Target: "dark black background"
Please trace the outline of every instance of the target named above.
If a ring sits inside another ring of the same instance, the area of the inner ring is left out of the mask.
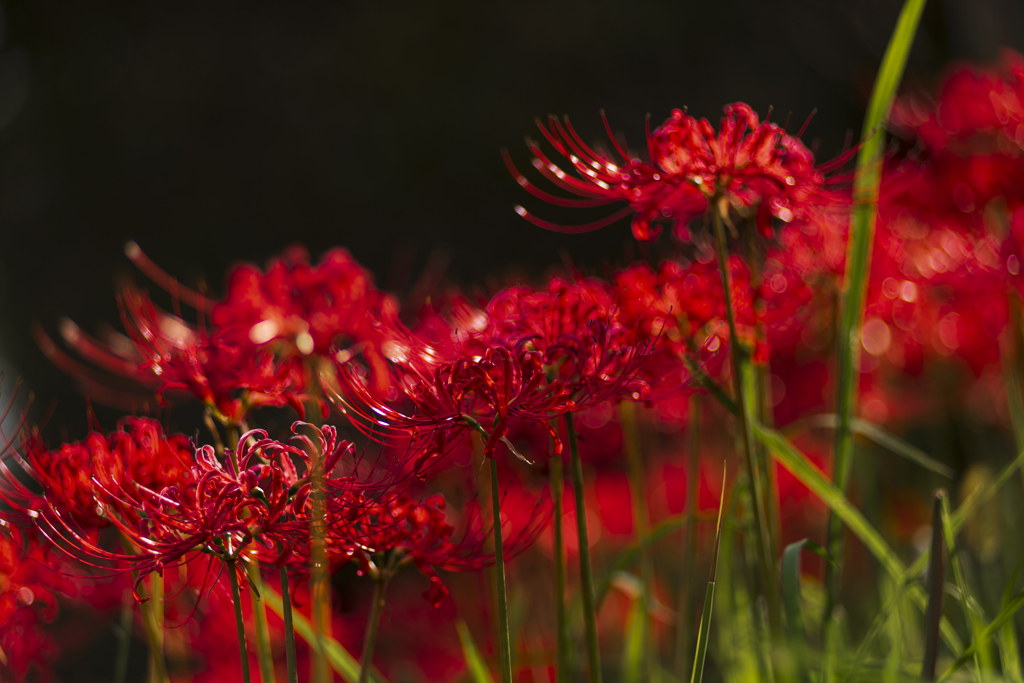
[[[315,256],[332,245],[344,245],[376,274],[378,285],[402,292],[439,248],[451,258],[447,277],[464,285],[544,269],[566,249],[578,263],[622,262],[631,243],[627,222],[586,236],[564,236],[541,231],[514,215],[512,205],[522,202],[549,218],[564,218],[552,208],[532,204],[503,167],[498,150],[507,146],[521,164],[528,158],[522,141],[536,115],[568,112],[587,140],[602,139],[601,108],[634,145],[642,146],[645,114],[658,124],[675,106],[717,120],[722,104],[742,100],[781,121],[792,111],[794,131],[817,108],[805,138],[824,160],[841,151],[846,134],[857,136],[867,94],[901,3],[890,0],[758,0],[589,2],[303,2],[260,4],[245,2],[89,2],[81,0],[21,0],[5,4],[0,71],[0,341],[10,377],[21,374],[37,395],[36,413],[57,400],[53,422],[81,437],[86,405],[70,380],[44,360],[28,333],[34,320],[52,332],[65,314],[92,331],[104,321],[117,322],[114,289],[132,270],[121,249],[126,239],[136,239],[153,259],[187,283],[220,291],[227,266],[240,259],[262,262],[290,243],[303,242]],[[1011,0],[930,0],[909,66],[907,86],[928,87],[954,59],[992,60],[1002,45],[1024,45],[1024,8]]]

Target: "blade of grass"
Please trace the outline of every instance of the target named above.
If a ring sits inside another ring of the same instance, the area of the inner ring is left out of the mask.
[[[324,654],[332,669],[337,673],[348,683],[357,683],[360,670],[360,663],[345,648],[332,638],[328,637],[323,639]],[[292,611],[292,621],[294,630],[307,644],[311,648],[315,650],[321,643],[310,621],[300,611]],[[267,587],[263,596],[269,608],[280,616],[284,617],[284,606],[281,594]],[[371,674],[371,683],[388,683],[375,669]]]
[[[754,430],[759,439],[763,440],[772,455],[828,506],[833,513],[854,532],[890,575],[899,585],[907,580],[907,569],[881,536],[859,511],[854,507],[837,487],[827,481],[824,474],[808,460],[782,435],[759,424],[754,424]],[[947,620],[943,620],[941,629],[944,640],[956,651],[963,649],[959,638]],[[922,609],[926,608],[927,598],[919,585],[908,585],[911,599]]]
[[[635,595],[632,599],[625,627],[623,651],[621,662],[623,683],[638,683],[650,681],[650,676],[644,673],[647,630],[646,623],[648,610],[644,604],[645,597],[642,579],[638,581],[634,576],[628,575],[634,585]]]
[[[697,544],[698,539],[696,525],[691,525],[686,529],[685,536],[686,553],[683,580],[680,586],[677,625],[677,637],[674,669],[679,680],[684,680],[686,664],[689,659],[689,651],[692,627],[695,611],[694,605],[697,592],[697,577],[696,562],[698,549]],[[700,472],[700,440],[701,398],[698,393],[690,398],[690,404],[688,450],[687,513],[690,519],[696,519],[699,476]]]
[[[806,639],[801,607],[800,588],[800,553],[805,549],[820,555],[828,563],[834,563],[824,548],[814,541],[806,538],[788,545],[783,552],[781,569],[782,599],[786,620],[786,629],[790,650],[796,657],[800,680],[806,683],[810,683],[811,679]]]
[[[982,640],[981,634],[984,630],[984,622],[970,606],[971,597],[959,557],[959,549],[956,543],[955,535],[949,523],[950,513],[948,498],[943,490],[939,490],[935,496],[941,502],[942,524],[945,535],[945,542],[964,614],[965,622],[971,630],[973,637],[972,646],[976,646],[974,657],[975,668],[979,681],[984,681],[981,654],[981,648],[986,646],[988,640]]]
[[[882,168],[882,154],[885,136],[882,126],[887,118],[902,76],[926,0],[906,0],[885,52],[871,95],[863,128],[854,177],[853,202],[844,287],[841,296],[841,309],[837,345],[838,366],[837,403],[838,422],[834,444],[834,482],[843,494],[847,491],[852,467],[853,451],[852,425],[856,404],[857,363],[859,350],[864,298],[867,287]],[[842,557],[842,522],[834,513],[830,516],[828,549],[832,557]],[[837,598],[838,573],[829,566],[826,570],[826,617],[832,614]],[[827,630],[830,619],[824,618],[822,624],[823,631]]]
[[[874,424],[862,419],[853,419],[851,425],[851,430],[856,435],[865,437],[894,454],[913,462],[928,470],[947,478],[951,479],[955,477],[954,470],[930,457],[927,453],[905,442],[889,432]],[[838,416],[834,414],[821,414],[809,418],[801,422],[809,428],[822,428],[835,429],[839,421]],[[783,432],[789,433],[789,428]]]
[[[929,597],[925,615],[925,645],[920,678],[925,681],[934,681],[939,641],[939,630],[942,611],[943,583],[943,548],[945,533],[944,524],[947,516],[943,511],[943,494],[937,490],[933,500],[931,555],[929,563],[927,592]]]
[[[726,464],[723,462],[723,476],[715,543],[711,558],[711,566],[709,578],[699,630],[693,669],[691,677],[691,683],[698,683],[702,681],[708,643],[711,621],[716,580],[719,550],[722,532],[722,512],[725,506],[726,474]]]
[[[456,624],[458,634],[462,647],[465,661],[473,683],[495,683],[476,647],[471,634],[464,620],[460,618]]]
[[[1005,622],[1000,630],[999,639],[1001,656],[1002,672],[1005,679],[1014,683],[1021,683],[1024,679],[1021,669],[1020,652],[1014,626],[1014,621],[1010,619]],[[1001,603],[1000,609],[1005,609],[1006,605],[1012,600],[1014,587],[1021,569],[1024,565],[1024,557],[1018,563],[1005,588]]]
[[[980,643],[985,643],[993,637],[1005,623],[1009,622],[1017,611],[1024,607],[1024,591],[1021,591],[1002,607],[1001,611],[993,619],[978,635],[977,639],[961,653],[960,657],[947,669],[939,679],[939,683],[948,679],[957,671],[974,658]]]

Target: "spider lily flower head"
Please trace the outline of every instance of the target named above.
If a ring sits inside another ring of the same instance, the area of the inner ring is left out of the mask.
[[[420,475],[425,464],[445,452],[449,442],[472,429],[486,436],[484,450],[487,457],[493,457],[499,443],[506,441],[509,419],[522,419],[544,423],[548,420],[576,408],[578,404],[564,384],[557,380],[548,382],[541,352],[524,350],[514,351],[502,346],[488,347],[481,355],[465,357],[438,365],[430,376],[421,379],[408,374],[403,384],[404,395],[415,407],[415,412],[406,414],[374,395],[365,382],[344,365],[338,367],[339,392],[325,385],[330,398],[365,434],[384,443],[391,439],[425,440],[423,450],[414,463],[414,470]],[[557,440],[553,429],[548,424],[547,428]]]
[[[316,266],[310,265],[307,252],[302,247],[292,247],[278,258],[271,260],[264,272],[252,264],[239,265],[229,274],[226,298],[212,308],[212,321],[239,344],[258,346],[278,340],[283,341],[292,354],[302,357],[314,354],[328,356],[347,349],[356,349],[366,359],[378,381],[378,391],[383,389],[381,382],[387,378],[383,348],[392,335],[391,328],[402,328],[397,319],[397,303],[374,287],[372,275],[352,258],[348,251],[338,248],[327,251]]]
[[[517,212],[538,226],[562,232],[585,232],[603,227],[634,212],[632,230],[636,240],[653,241],[661,234],[658,222],[669,221],[680,239],[689,239],[688,223],[713,208],[728,207],[755,220],[758,230],[767,237],[773,235],[773,219],[785,223],[810,221],[838,201],[840,195],[830,187],[840,179],[826,177],[849,160],[849,153],[828,164],[815,166],[812,153],[797,138],[789,135],[779,126],[759,118],[747,104],[727,105],[717,133],[706,119],[697,120],[679,109],[647,139],[650,162],[642,161],[619,145],[605,120],[609,136],[617,155],[596,151],[586,145],[568,121],[549,116],[548,126],[537,122],[544,137],[560,155],[567,159],[575,172],[569,173],[550,160],[537,143],[527,140],[535,168],[553,184],[579,198],[560,198],[537,188],[518,171],[506,154],[506,163],[518,182],[533,195],[560,206],[590,207],[625,201],[629,206],[593,224],[571,227],[559,226],[533,216],[524,207],[516,207]]]
[[[314,430],[317,439],[302,438],[299,445],[271,440],[263,430],[253,430],[241,436],[236,448],[220,459],[210,446],[195,447],[191,466],[179,481],[156,490],[129,476],[92,477],[92,494],[97,511],[133,546],[134,552],[111,551],[68,516],[62,506],[60,493],[47,489],[49,481],[42,481],[44,506],[32,514],[39,529],[65,551],[85,561],[117,571],[131,569],[138,572],[137,585],[150,573],[206,555],[230,561],[247,552],[247,559],[285,561],[290,551],[309,544],[310,509],[309,492],[310,477],[329,472],[350,449],[350,443],[339,441],[334,427],[317,428],[298,422],[292,430]],[[348,477],[343,482],[332,479],[334,490],[347,490],[356,480]],[[314,457],[302,446],[308,443],[318,449]]]
[[[192,394],[230,421],[240,422],[251,407],[290,405],[302,417],[306,374],[300,361],[293,357],[280,357],[265,346],[238,344],[229,334],[219,331],[209,334],[186,325],[180,318],[158,311],[144,294],[130,289],[125,291],[120,300],[125,324],[140,360],[139,367],[160,380],[160,393],[181,389]]]
[[[430,581],[430,587],[425,596],[436,608],[449,593],[436,571],[437,568],[449,571],[474,571],[494,563],[494,552],[486,545],[491,531],[483,526],[476,503],[470,505],[464,531],[460,534],[449,520],[446,502],[442,495],[435,495],[421,502],[404,492],[397,495],[387,494],[379,502],[355,508],[360,512],[351,521],[350,531],[353,535],[346,554],[360,564],[360,572],[374,576],[383,571],[393,571],[406,564],[412,564]],[[525,520],[516,520],[516,524],[505,524],[504,558],[509,561],[532,544],[547,520],[548,508],[539,499]]]
[[[82,442],[67,443],[54,450],[48,450],[37,430],[27,433],[17,462],[42,490],[47,503],[71,518],[80,528],[100,528],[110,524],[95,497],[95,482],[110,485],[120,481],[132,481],[154,490],[180,485],[187,475],[192,454],[188,439],[181,435],[165,436],[158,422],[149,418],[123,418],[114,432],[105,435],[95,430]],[[37,493],[23,483],[19,477],[8,470],[3,482],[3,497],[19,509],[36,510],[43,504]]]

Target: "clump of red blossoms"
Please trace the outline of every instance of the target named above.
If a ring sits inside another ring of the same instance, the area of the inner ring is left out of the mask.
[[[812,154],[799,140],[774,123],[762,121],[749,106],[739,103],[727,106],[717,133],[707,118],[698,120],[679,109],[647,138],[648,163],[622,148],[608,127],[609,138],[619,157],[591,149],[568,122],[550,116],[548,126],[537,121],[544,138],[571,164],[577,175],[566,172],[546,156],[537,143],[528,140],[535,168],[554,185],[584,199],[567,199],[539,190],[516,169],[506,154],[506,162],[519,183],[533,195],[560,206],[589,207],[624,201],[630,205],[600,221],[577,227],[559,226],[536,217],[522,207],[515,207],[518,213],[539,226],[563,232],[583,232],[603,227],[635,212],[631,226],[637,240],[656,240],[660,233],[659,221],[670,221],[678,238],[687,239],[689,221],[706,213],[711,203],[723,200],[742,215],[752,215],[761,234],[772,235],[772,218],[785,223],[811,221],[817,212],[834,211],[839,196],[829,188],[835,181],[826,176],[848,161],[845,156],[823,166],[815,166]]]

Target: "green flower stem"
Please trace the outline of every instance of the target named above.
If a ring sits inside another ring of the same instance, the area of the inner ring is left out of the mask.
[[[641,680],[649,680],[651,669],[651,654],[649,614],[652,596],[653,576],[653,560],[650,546],[647,540],[649,533],[649,523],[643,461],[637,419],[637,404],[631,401],[622,401],[619,406],[623,436],[627,459],[635,528],[640,554],[641,594],[639,615],[643,653],[642,657]]]
[[[365,636],[361,659],[361,666],[358,683],[368,683],[372,666],[372,659],[376,641],[381,613],[385,604],[386,588],[392,573],[389,569],[383,569],[375,578],[375,588],[367,630]]]
[[[235,560],[228,560],[226,564],[231,586],[236,622],[237,634],[241,663],[241,668],[243,683],[251,683],[251,677],[247,649],[244,620],[242,613],[241,600]]]
[[[856,382],[858,373],[857,364],[865,293],[867,288],[882,167],[882,155],[885,136],[881,126],[887,118],[900,81],[924,5],[926,0],[906,0],[887,48],[872,93],[863,127],[854,180],[852,216],[837,344],[838,367],[837,400],[838,425],[835,436],[833,481],[844,496],[848,489],[853,457],[853,437],[852,426],[857,397]],[[826,612],[822,622],[823,642],[828,642],[828,630],[838,591],[838,572],[826,565]],[[842,522],[834,513],[829,515],[828,552],[832,558],[842,558]]]
[[[600,683],[602,679],[596,624],[596,615],[593,584],[592,568],[587,527],[582,466],[579,456],[578,443],[572,413],[566,413],[564,417],[569,443],[574,488],[582,595],[585,621],[590,683]]]
[[[566,583],[565,552],[562,521],[564,517],[563,500],[564,481],[561,455],[554,455],[550,460],[550,479],[554,509],[553,536],[555,610],[556,608],[556,683],[569,683],[568,665],[569,647],[569,636],[565,600]]]
[[[153,573],[150,580],[152,586],[151,595],[140,607],[144,627],[150,651],[150,683],[169,683],[163,651],[163,622],[162,611],[163,589],[162,576]],[[127,537],[121,534],[121,545],[127,554],[135,554],[135,547]],[[140,584],[138,590],[140,597],[146,598],[146,591],[144,586]],[[137,580],[138,574],[133,569],[132,577]]]
[[[684,579],[680,588],[675,667],[679,681],[685,680],[689,659],[689,653],[693,618],[695,613],[694,597],[697,589],[696,561],[698,550],[698,537],[696,525],[691,523],[685,530],[685,554]],[[697,519],[700,467],[700,438],[701,398],[696,394],[690,398],[689,435],[689,454],[687,492],[687,515],[690,520]]]
[[[498,609],[500,662],[503,683],[512,683],[510,636],[508,622],[505,571],[500,510],[500,495],[497,465],[495,458],[490,457],[491,496],[492,500],[494,544],[495,553]]]
[[[282,564],[279,571],[282,606],[282,613],[285,630],[286,659],[288,674],[288,683],[298,683],[295,638],[288,572],[286,565]]]
[[[124,596],[118,635],[119,642],[114,674],[112,679],[114,683],[124,683],[128,667],[132,636],[133,611],[130,593],[126,592]]]
[[[311,525],[312,545],[310,591],[313,627],[318,646],[314,649],[311,680],[315,683],[329,683],[333,679],[326,655],[326,642],[331,637],[329,572],[327,564],[324,523],[325,514],[322,476],[313,476],[311,482],[312,520]],[[312,467],[319,468],[319,462],[313,462]]]
[[[753,523],[763,578],[763,586],[768,606],[770,627],[773,634],[779,634],[782,623],[774,558],[771,554],[770,538],[764,514],[765,508],[762,480],[759,470],[752,427],[753,417],[752,412],[756,407],[756,397],[753,393],[754,388],[746,379],[744,369],[746,352],[737,334],[734,309],[731,293],[731,281],[728,268],[728,251],[720,207],[714,207],[712,211],[716,240],[716,254],[722,279],[723,295],[730,338],[730,345],[735,395],[740,408],[737,413],[739,419],[743,451],[751,490]]]
[[[259,568],[254,565],[248,568],[250,597],[252,602],[257,641],[257,650],[261,679],[263,683],[275,683],[275,674],[265,605],[261,598],[264,591],[262,578]]]

